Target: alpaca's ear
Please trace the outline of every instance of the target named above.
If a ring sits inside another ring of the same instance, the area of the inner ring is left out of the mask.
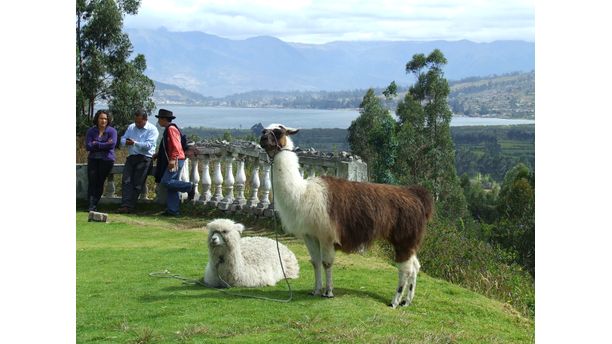
[[[240,224],[241,223],[237,223],[234,225],[234,229],[238,231],[240,233],[242,233],[243,232],[245,228],[244,225]]]

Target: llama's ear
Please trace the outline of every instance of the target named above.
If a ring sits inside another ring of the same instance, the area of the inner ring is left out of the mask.
[[[241,223],[237,223],[234,225],[234,229],[235,229],[240,233],[242,233],[243,232],[245,228],[244,225],[240,224]]]
[[[293,135],[298,133],[300,129],[288,128],[286,128],[286,134],[289,135]]]

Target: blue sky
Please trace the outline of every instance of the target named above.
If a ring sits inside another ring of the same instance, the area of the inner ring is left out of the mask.
[[[277,37],[285,41],[317,44],[340,40],[455,40],[466,39],[478,42],[489,42],[495,40],[524,40],[533,42],[535,38],[535,25],[534,2],[520,0],[498,1],[470,0],[386,0],[382,1],[314,0],[279,1],[275,0],[234,1],[230,0],[143,0],[138,15],[126,17],[124,23],[126,28],[156,28],[163,26],[171,31],[200,31],[232,39],[242,39],[255,36],[266,35]]]

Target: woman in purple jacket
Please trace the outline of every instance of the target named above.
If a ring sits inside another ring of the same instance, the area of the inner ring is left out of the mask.
[[[102,195],[105,181],[109,174],[114,164],[115,158],[114,150],[117,140],[117,131],[111,126],[112,117],[107,110],[98,110],[95,114],[93,121],[94,126],[88,129],[86,136],[86,150],[89,151],[88,160],[88,198],[90,211],[95,211],[98,203]]]

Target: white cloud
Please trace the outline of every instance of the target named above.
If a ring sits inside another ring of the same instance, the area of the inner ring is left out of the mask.
[[[172,31],[200,31],[234,39],[241,39],[261,35],[275,36],[286,41],[309,43],[323,43],[336,40],[422,40],[443,39],[450,40],[467,39],[481,42],[502,39],[516,39],[533,41],[535,36],[534,21],[534,5],[532,1],[515,0],[507,1],[461,0],[399,0],[365,1],[333,0],[266,1],[262,0],[251,1],[227,0],[223,1],[185,0],[174,1],[144,0],[138,15],[125,18],[125,26],[132,28],[155,28],[163,26]]]

